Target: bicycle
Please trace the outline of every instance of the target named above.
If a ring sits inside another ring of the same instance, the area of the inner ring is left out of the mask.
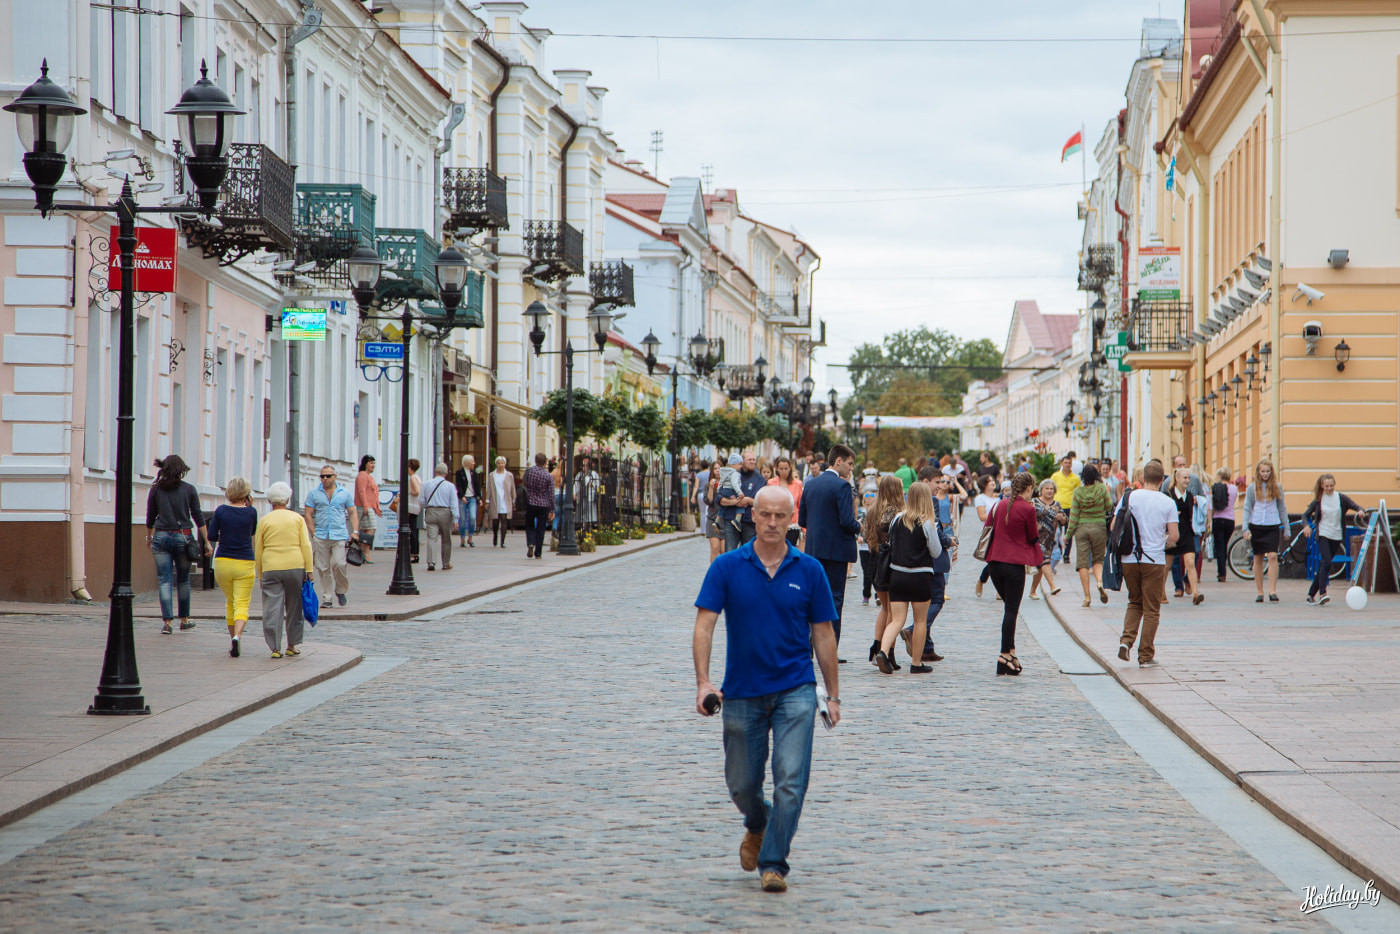
[[[1314,579],[1321,559],[1316,539],[1315,523],[1303,524],[1287,545],[1279,550],[1277,561],[1279,579],[1286,577],[1285,569],[1298,564],[1305,565],[1307,579]],[[1334,555],[1329,577],[1333,579],[1349,578],[1352,565],[1351,542],[1354,537],[1364,534],[1368,514],[1363,511],[1353,514],[1351,523],[1343,526],[1343,548],[1340,554]],[[1228,564],[1232,572],[1241,580],[1254,580],[1252,545],[1244,539],[1243,530],[1237,530],[1232,536],[1227,546]],[[1305,529],[1311,533],[1305,535]]]

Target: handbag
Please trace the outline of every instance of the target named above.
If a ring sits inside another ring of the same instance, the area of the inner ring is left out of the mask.
[[[989,516],[989,522],[985,524],[981,532],[973,554],[976,559],[986,562],[988,560],[987,556],[993,536],[995,524],[994,517],[997,506],[993,506]]]
[[[192,563],[197,563],[201,555],[201,551],[197,537],[195,537],[185,543],[185,549],[188,560]]]
[[[1105,589],[1112,590],[1116,592],[1121,590],[1123,582],[1122,556],[1112,549],[1107,549],[1102,568],[1102,583]]]
[[[359,567],[365,563],[365,559],[362,546],[359,542],[353,541],[348,541],[346,551],[346,560],[348,565]]]
[[[319,618],[319,598],[311,577],[308,575],[303,583],[301,592],[302,608],[302,615],[306,622],[314,628]]]

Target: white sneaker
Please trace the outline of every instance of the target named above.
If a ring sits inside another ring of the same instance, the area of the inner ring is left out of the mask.
[[[1326,604],[1330,602],[1330,596],[1324,593],[1317,601],[1317,605],[1321,606]]]
[[[1140,661],[1139,664],[1140,668],[1153,668],[1160,667],[1160,663],[1154,659],[1144,661]]]

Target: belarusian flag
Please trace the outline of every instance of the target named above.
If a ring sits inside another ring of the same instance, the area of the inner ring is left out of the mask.
[[[1083,144],[1083,135],[1081,130],[1070,137],[1064,145],[1062,151],[1061,162],[1063,163],[1068,156],[1080,151]]]

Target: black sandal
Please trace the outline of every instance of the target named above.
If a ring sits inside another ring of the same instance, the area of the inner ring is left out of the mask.
[[[1021,667],[1018,661],[1014,655],[1004,653],[998,656],[996,671],[997,676],[1004,675],[1015,676],[1021,674]]]

